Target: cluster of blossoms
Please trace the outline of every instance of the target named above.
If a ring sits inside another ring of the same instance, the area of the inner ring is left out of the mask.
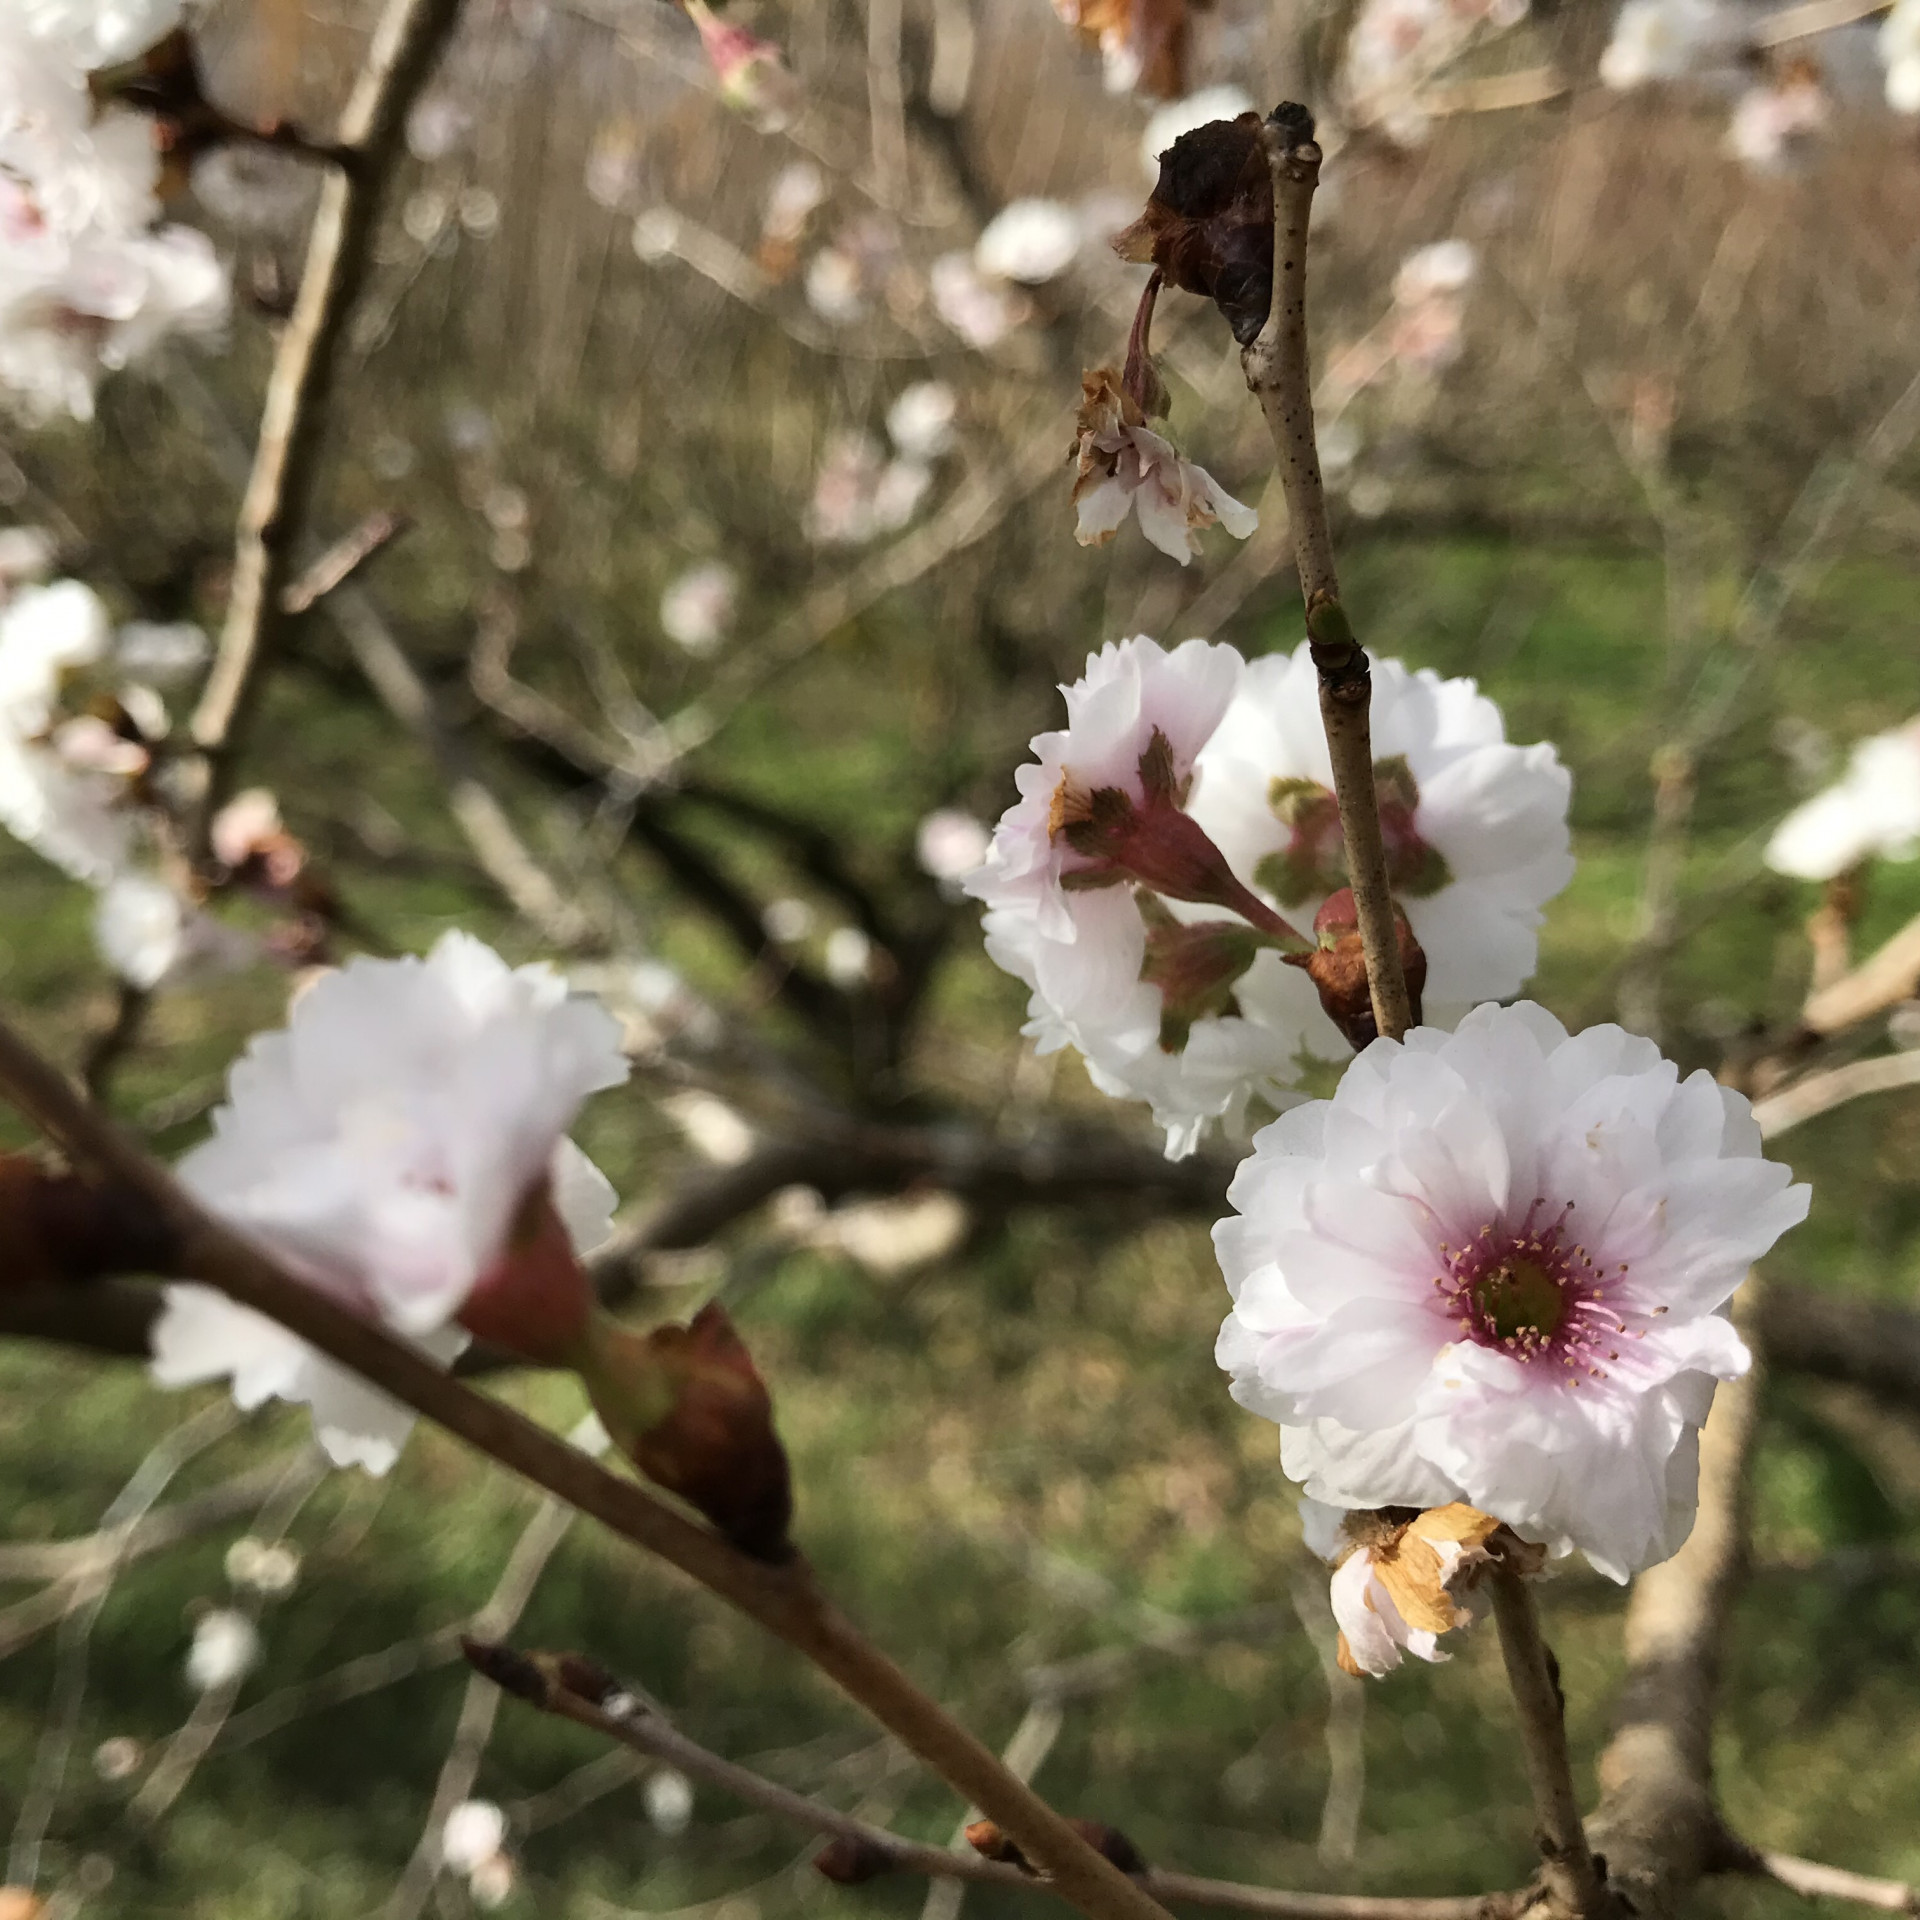
[[[969,891],[985,903],[988,953],[1032,988],[1027,1031],[1044,1050],[1076,1046],[1103,1092],[1150,1101],[1173,1155],[1191,1152],[1214,1119],[1237,1125],[1254,1096],[1281,1107],[1308,1061],[1344,1059],[1351,1049],[1289,951],[1288,933],[1310,926],[1346,883],[1343,845],[1308,648],[1246,664],[1233,648],[1192,640],[1171,653],[1144,636],[1107,647],[1066,692],[1068,727],[1033,740],[1037,762],[1019,771],[1020,802],[1003,817]],[[1396,896],[1428,960],[1427,1001],[1437,1021],[1518,990],[1533,968],[1540,909],[1571,877],[1566,815],[1571,782],[1551,748],[1509,745],[1498,709],[1472,685],[1386,661],[1374,664],[1373,738]],[[1125,838],[1098,830],[1103,810],[1129,824]],[[1230,921],[1195,910],[1226,907]]]
[[[91,71],[138,54],[178,23],[181,0],[129,0],[110,6],[73,4],[73,0],[19,0],[0,16],[0,382],[29,416],[90,418],[100,372],[127,366],[174,332],[211,332],[224,324],[228,305],[228,277],[205,236],[183,225],[158,225],[160,162],[148,120],[115,106],[97,110],[87,83]]]
[[[1842,778],[1794,810],[1777,828],[1764,852],[1767,865],[1791,877],[1822,881],[1832,880],[1872,858],[1907,860],[1920,852],[1920,719],[1861,741],[1853,750]]]
[[[13,529],[17,563],[0,571],[0,825],[52,864],[96,890],[93,932],[101,956],[128,985],[147,991],[188,969],[217,970],[247,963],[257,944],[204,912],[151,827],[169,808],[169,697],[198,673],[209,651],[205,633],[189,623],[130,622],[116,628],[101,597],[78,580],[36,581],[47,569],[51,550]],[[212,821],[212,849],[227,878],[260,895],[287,917],[271,938],[287,958],[304,959],[325,933],[314,910],[324,892],[304,873],[306,853],[282,826],[272,796],[254,789],[230,801]]]
[[[919,511],[934,483],[936,463],[954,448],[957,402],[951,388],[941,381],[922,381],[905,388],[887,412],[886,427],[891,455],[875,436],[856,430],[837,430],[827,441],[805,518],[806,536],[817,545],[858,546],[907,525]]]

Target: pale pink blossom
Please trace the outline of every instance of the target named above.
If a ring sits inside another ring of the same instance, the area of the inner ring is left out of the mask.
[[[1920,851],[1920,718],[1887,732],[1871,736],[1855,745],[1842,778],[1792,811],[1771,836],[1763,858],[1777,872],[1810,880],[1829,880],[1869,859],[1908,860]]]
[[[564,980],[542,965],[513,969],[477,940],[450,932],[425,960],[359,958],[319,980],[297,1000],[286,1029],[257,1037],[230,1076],[230,1101],[215,1114],[213,1136],[179,1164],[178,1178],[201,1202],[339,1303],[387,1324],[444,1362],[466,1342],[458,1316],[501,1257],[512,1221],[543,1184],[577,1248],[606,1236],[612,1189],[565,1135],[586,1097],[627,1077],[615,1023],[597,1004],[568,996]],[[208,1287],[172,1285],[154,1335],[154,1374],[166,1386],[231,1375],[236,1402],[248,1408],[274,1397],[310,1404],[321,1441],[334,1459],[384,1473],[412,1421],[409,1413],[279,1327]]]
[[[986,225],[976,242],[973,257],[975,267],[984,277],[1037,286],[1056,278],[1074,261],[1081,239],[1079,220],[1071,208],[1055,200],[1026,198],[1011,202]]]
[[[1716,1381],[1744,1373],[1749,1355],[1723,1309],[1749,1267],[1806,1214],[1808,1190],[1765,1159],[1747,1101],[1699,1071],[1684,1081],[1651,1043],[1606,1025],[1573,1037],[1540,1007],[1478,1007],[1452,1035],[1428,1027],[1373,1044],[1350,1065],[1333,1099],[1294,1108],[1261,1132],[1229,1191],[1235,1214],[1214,1231],[1233,1304],[1217,1349],[1240,1403],[1282,1426],[1282,1466],[1314,1499],[1353,1510],[1463,1502],[1555,1553],[1576,1549],[1617,1580],[1672,1554],[1692,1526],[1699,1437]]]

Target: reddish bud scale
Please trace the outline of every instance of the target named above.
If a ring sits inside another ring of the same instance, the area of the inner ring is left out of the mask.
[[[1106,1823],[1076,1817],[1067,1822],[1082,1839],[1123,1873],[1137,1875],[1146,1873],[1148,1864],[1131,1838]],[[966,1826],[965,1839],[982,1857],[1003,1864],[1010,1864],[1030,1873],[1034,1870],[1017,1843],[992,1820],[981,1819]]]
[[[593,1320],[579,1368],[596,1409],[614,1441],[651,1481],[692,1504],[736,1549],[773,1564],[791,1559],[792,1494],[788,1462],[773,1425],[771,1399],[725,1309],[710,1303],[686,1327],[666,1326],[636,1335],[603,1316]]]
[[[479,1340],[541,1366],[573,1366],[581,1352],[596,1305],[592,1287],[552,1201],[548,1183],[543,1179],[528,1195],[516,1215],[501,1255],[476,1283],[458,1316],[460,1324]]]
[[[1357,1052],[1379,1037],[1352,889],[1343,887],[1328,897],[1314,920],[1317,948],[1307,955],[1286,955],[1288,963],[1302,967],[1315,984],[1323,1009]],[[1397,902],[1394,911],[1401,960],[1414,1025],[1422,1019],[1421,999],[1427,974],[1427,959]]]

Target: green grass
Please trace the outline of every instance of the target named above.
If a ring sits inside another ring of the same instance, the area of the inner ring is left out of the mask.
[[[1230,1405],[1210,1358],[1223,1296],[1199,1227],[1088,1216],[1019,1216],[937,1269],[882,1282],[819,1254],[773,1253],[739,1315],[779,1401],[808,1549],[858,1618],[988,1738],[1005,1740],[1022,1716],[1024,1668],[1129,1638],[1147,1609],[1203,1617],[1289,1599],[1297,1534],[1270,1429]],[[1039,1784],[1063,1806],[1123,1825],[1153,1860],[1220,1877],[1433,1892],[1515,1883],[1528,1872],[1530,1822],[1492,1637],[1466,1635],[1457,1659],[1367,1689],[1364,1837],[1349,1870],[1317,1860],[1327,1695],[1309,1638],[1286,1611],[1280,1625],[1177,1662],[1145,1654],[1120,1685],[1072,1704]],[[240,1523],[126,1570],[99,1616],[73,1760],[48,1840],[53,1874],[114,1871],[86,1911],[100,1920],[341,1920],[375,1911],[416,1843],[466,1683],[445,1663],[205,1761],[173,1815],[151,1834],[123,1818],[140,1781],[100,1782],[88,1757],[110,1735],[162,1743],[190,1707],[181,1668],[195,1610],[224,1596],[221,1558]],[[1736,1623],[1720,1758],[1728,1807],[1752,1838],[1877,1871],[1920,1877],[1920,1444],[1843,1394],[1776,1389],[1759,1473],[1759,1574]],[[1552,737],[1575,772],[1579,874],[1547,922],[1537,995],[1576,1022],[1610,1017],[1641,889],[1650,757],[1676,712],[1657,571],[1634,557],[1374,540],[1348,558],[1350,602],[1380,649],[1483,681],[1519,739]],[[1739,1027],[1787,1015],[1804,989],[1806,890],[1759,873],[1757,837],[1796,795],[1771,729],[1783,712],[1847,741],[1912,709],[1911,575],[1865,560],[1835,572],[1703,773],[1686,869],[1687,935],[1666,974],[1668,1043],[1692,1065]],[[578,1526],[559,1548],[517,1631],[524,1642],[585,1648],[658,1694],[688,1731],[724,1752],[943,1840],[958,1813],[805,1670],[678,1581]],[[995,804],[1044,695],[985,703],[976,670],[875,619],[822,654],[721,739],[715,771],[881,848],[948,792]],[[460,1619],[485,1599],[533,1507],[529,1497],[423,1433],[385,1486],[336,1475],[296,1518],[306,1577],[263,1617],[267,1656],[240,1706]],[[704,1791],[684,1837],[657,1835],[631,1782],[518,1840],[525,1879],[508,1912],[571,1917],[687,1909],[735,1920],[793,1911],[911,1914],[923,1890],[885,1882],[846,1894],[807,1875],[803,1840]],[[146,1449],[207,1396],[163,1397],[132,1370],[20,1347],[0,1351],[0,1525],[19,1541],[86,1531]],[[1920,1296],[1920,1101],[1895,1096],[1823,1119],[1783,1144],[1816,1203],[1774,1265],[1798,1281],[1899,1300]],[[421,768],[359,708],[292,676],[277,685],[267,736],[290,744],[273,776],[297,824],[323,838],[354,804],[377,802],[431,855],[457,850]],[[68,1058],[107,1010],[79,892],[9,843],[0,844],[0,995]],[[281,985],[264,974],[168,999],[117,1089],[127,1114],[220,1072],[250,1030],[274,1022]],[[926,1085],[977,1091],[1009,1062],[1020,996],[965,940],[941,976],[916,1068]],[[1605,1584],[1569,1575],[1546,1594],[1583,1769],[1604,1740],[1621,1601]],[[396,868],[355,878],[355,907],[400,945],[464,923],[522,950],[477,881]],[[476,1788],[522,1812],[600,1751],[588,1735],[504,1704]],[[18,1806],[56,1681],[57,1639],[41,1633],[0,1663],[0,1816]],[[589,1141],[630,1195],[671,1179],[664,1129],[635,1102],[602,1101]],[[737,989],[721,951],[636,862],[625,874],[662,947],[718,993]],[[301,1418],[275,1413],[193,1463],[176,1495],[293,1446]],[[1920,912],[1920,865],[1877,874],[1863,939]],[[1790,1903],[1750,1889],[1711,1887],[1702,1908],[1771,1917]],[[555,1424],[579,1412],[566,1384],[513,1389]],[[975,1891],[971,1911],[1012,1913],[1015,1903]],[[1093,1103],[1072,1067],[1056,1097]]]

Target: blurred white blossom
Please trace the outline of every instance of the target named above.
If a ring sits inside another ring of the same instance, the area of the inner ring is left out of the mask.
[[[253,1622],[244,1614],[229,1608],[214,1608],[202,1615],[196,1624],[187,1659],[187,1681],[196,1691],[205,1692],[234,1685],[252,1671],[261,1657],[261,1641]]]
[[[925,463],[938,459],[952,448],[957,401],[952,388],[943,381],[931,380],[916,382],[901,391],[889,409],[887,417],[888,434],[903,457]]]
[[[1026,197],[1013,202],[999,212],[982,231],[974,248],[973,263],[982,276],[1029,285],[1043,284],[1059,276],[1072,262],[1080,246],[1080,226],[1073,209],[1055,200]]]
[[[952,252],[936,257],[929,272],[929,291],[936,312],[944,324],[966,344],[980,350],[990,349],[1029,317],[1031,309],[1024,297],[982,277],[968,252]]]
[[[96,903],[93,926],[96,945],[103,959],[121,979],[139,990],[153,990],[177,965],[184,949],[190,909],[173,887],[154,875],[132,871],[117,874],[102,890]]]
[[[1616,90],[1630,90],[1651,82],[1683,78],[1728,49],[1733,26],[1720,0],[1624,0],[1599,66],[1601,80]]]
[[[1755,173],[1768,174],[1787,170],[1811,141],[1826,130],[1831,116],[1831,102],[1816,70],[1804,64],[1742,94],[1733,111],[1726,139],[1727,149]]]
[[[692,1783],[676,1769],[662,1766],[648,1775],[643,1790],[643,1800],[649,1821],[657,1831],[668,1837],[678,1836],[689,1827],[694,1809],[695,1799]]]
[[[965,811],[944,807],[924,815],[916,831],[916,856],[923,871],[946,887],[956,886],[985,861],[991,836],[985,824]]]
[[[699,657],[714,652],[730,634],[738,605],[738,576],[728,564],[716,560],[701,563],[676,577],[663,592],[659,607],[660,624],[667,637],[689,653]]]
[[[1405,146],[1425,138],[1430,118],[1426,90],[1476,39],[1511,28],[1527,15],[1527,0],[1363,0],[1347,38],[1339,82],[1349,117],[1355,125],[1375,129]]]
[[[832,930],[825,943],[823,957],[824,970],[830,982],[844,991],[851,991],[869,983],[875,952],[871,938],[856,927],[844,926]]]
[[[469,1799],[459,1803],[450,1810],[442,1826],[440,1848],[442,1862],[451,1871],[462,1876],[470,1875],[483,1863],[501,1850],[507,1835],[507,1821],[503,1810],[492,1801]]]
[[[1775,831],[1765,849],[1766,864],[1781,873],[1810,880],[1829,880],[1872,857],[1906,861],[1920,851],[1920,719],[1857,743],[1842,778],[1791,812]]]
[[[14,0],[26,31],[85,71],[125,61],[153,46],[182,21],[184,0]]]
[[[252,1535],[243,1535],[232,1543],[224,1557],[223,1568],[230,1584],[270,1598],[282,1597],[297,1584],[301,1568],[301,1557],[296,1549],[282,1542],[266,1542]]]

